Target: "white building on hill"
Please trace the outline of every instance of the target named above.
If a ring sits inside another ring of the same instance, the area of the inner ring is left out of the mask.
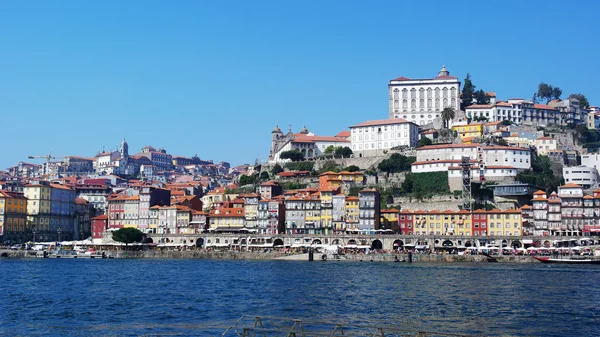
[[[351,134],[350,138],[353,152],[355,157],[363,157],[383,155],[384,152],[398,146],[403,146],[413,148],[417,146],[419,136],[418,127],[415,123],[399,118],[394,119],[368,121],[350,126]]]
[[[389,81],[388,87],[389,91],[389,119],[401,118],[419,125],[423,125],[431,123],[436,119],[441,118],[441,111],[446,107],[452,107],[457,113],[460,109],[460,82],[457,77],[450,76],[450,72],[443,66],[437,76],[433,78],[419,79],[412,79],[404,77],[400,77]]]

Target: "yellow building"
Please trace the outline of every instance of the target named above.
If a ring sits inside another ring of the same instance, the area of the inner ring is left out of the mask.
[[[387,229],[391,229],[395,231],[399,230],[398,229],[399,211],[395,209],[391,208],[393,209],[385,209],[381,210],[380,215],[380,228]]]
[[[488,212],[487,227],[487,236],[522,236],[522,214],[520,210],[507,210],[501,211],[496,209]]]
[[[2,237],[4,242],[25,242],[32,239],[32,233],[27,231],[26,227],[27,209],[27,200],[22,193],[4,191],[0,189],[0,237]]]
[[[462,140],[466,138],[474,137],[478,138],[483,136],[483,124],[469,124],[467,125],[457,125],[452,127],[452,130],[457,132],[458,135],[461,139]]]
[[[350,196],[346,197],[345,204],[345,212],[346,230],[359,230],[359,198],[354,196]]]
[[[26,230],[31,231],[35,230],[38,233],[37,240],[49,240],[50,234],[51,187],[49,185],[35,184],[31,184],[24,187],[24,195],[27,199],[27,219]]]
[[[320,216],[321,224],[324,229],[324,234],[330,234],[333,227],[333,191],[330,189],[320,190],[321,211]]]

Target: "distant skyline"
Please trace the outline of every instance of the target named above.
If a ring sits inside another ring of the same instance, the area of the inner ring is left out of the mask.
[[[317,135],[334,135],[356,123],[388,117],[387,81],[400,76],[419,78],[434,77],[443,65],[463,82],[468,72],[477,88],[496,92],[501,101],[515,96],[530,100],[541,81],[562,88],[564,98],[573,93],[584,93],[592,105],[600,105],[596,82],[600,74],[597,62],[599,29],[595,17],[600,7],[596,2],[535,1],[495,1],[479,3],[467,1],[317,1],[295,2],[267,1],[112,1],[90,2],[68,0],[53,2],[0,1],[0,69],[0,105],[3,140],[0,171],[21,161],[40,163],[44,161],[27,159],[28,155],[94,156],[98,151],[115,149],[125,137],[133,154],[146,145],[165,148],[170,154],[241,164],[267,160],[272,129],[277,125],[285,132],[290,124],[295,132],[305,126]]]

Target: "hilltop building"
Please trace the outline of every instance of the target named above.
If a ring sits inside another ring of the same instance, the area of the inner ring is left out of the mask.
[[[441,113],[444,108],[448,107],[452,108],[456,111],[460,111],[460,87],[461,83],[457,77],[451,76],[449,71],[443,65],[437,76],[433,78],[417,79],[412,79],[404,77],[400,77],[390,80],[388,85],[389,97],[389,119],[400,118],[419,125],[425,125],[431,123],[437,119],[441,120]]]

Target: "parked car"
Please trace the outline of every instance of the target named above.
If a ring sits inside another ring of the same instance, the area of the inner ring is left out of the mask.
[[[18,250],[22,249],[22,245],[20,244],[15,244],[17,245],[12,245],[10,248],[10,250]]]

